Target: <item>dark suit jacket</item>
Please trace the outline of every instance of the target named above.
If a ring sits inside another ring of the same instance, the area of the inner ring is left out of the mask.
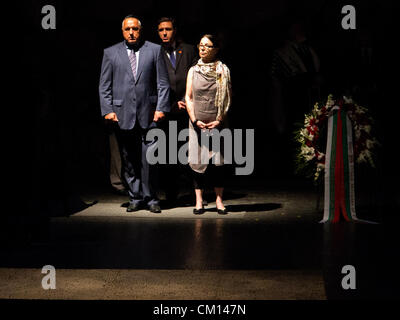
[[[194,46],[182,42],[177,44],[176,53],[176,68],[173,67],[168,56],[165,51],[163,53],[164,59],[167,67],[170,84],[170,90],[171,113],[178,113],[179,111],[177,104],[177,101],[184,100],[186,89],[186,84],[187,74],[191,66],[196,65],[198,58],[197,51]]]
[[[139,59],[136,79],[134,78],[124,40],[123,41],[104,50],[99,87],[100,103],[102,116],[112,112],[116,113],[119,120],[119,125],[121,129],[128,130],[134,128],[137,119],[141,128],[148,128],[152,123],[155,110],[169,113],[170,107],[169,94],[170,90],[168,74],[160,45],[145,41],[139,49]]]

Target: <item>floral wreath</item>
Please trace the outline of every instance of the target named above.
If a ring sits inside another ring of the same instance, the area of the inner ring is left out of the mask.
[[[376,138],[371,135],[371,131],[373,120],[369,114],[367,109],[357,104],[350,98],[344,96],[335,101],[333,95],[329,95],[326,104],[321,107],[317,102],[310,114],[305,114],[304,124],[300,129],[295,132],[295,140],[300,144],[296,156],[296,171],[305,173],[306,176],[313,177],[315,182],[320,181],[320,174],[325,168],[325,155],[319,148],[321,132],[326,123],[329,116],[335,106],[339,106],[346,111],[353,125],[354,153],[355,162],[359,164],[365,163],[375,169],[375,164],[373,156],[373,149],[379,144]]]

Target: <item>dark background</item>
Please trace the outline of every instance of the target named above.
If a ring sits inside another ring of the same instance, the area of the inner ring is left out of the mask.
[[[397,52],[394,45],[398,37],[398,25],[394,1],[246,1],[238,4],[231,1],[136,1],[24,1],[13,22],[24,31],[15,37],[17,44],[9,53],[17,57],[14,88],[16,92],[11,105],[5,141],[3,146],[8,164],[4,171],[5,183],[16,206],[28,210],[30,215],[44,215],[50,206],[71,207],[70,200],[86,192],[109,187],[108,166],[108,138],[100,111],[98,96],[98,85],[103,49],[122,40],[121,22],[129,12],[139,15],[144,26],[144,38],[157,43],[156,21],[163,16],[173,16],[177,19],[180,36],[188,43],[197,44],[201,35],[213,30],[224,37],[221,58],[231,70],[234,96],[230,114],[232,128],[255,128],[255,171],[250,177],[234,177],[249,187],[278,184],[289,187],[297,183],[311,184],[308,180],[294,175],[292,158],[293,150],[287,136],[283,137],[276,133],[271,122],[269,99],[269,76],[273,52],[284,40],[286,26],[292,21],[301,21],[305,24],[308,40],[321,60],[321,75],[324,80],[321,90],[321,98],[325,100],[328,93],[341,93],[353,91],[361,105],[368,107],[375,120],[375,133],[383,146],[377,150],[377,170],[365,168],[357,169],[357,186],[373,195],[372,205],[378,209],[377,215],[393,216],[398,213],[399,201],[397,158],[395,150],[398,146],[397,89]],[[359,61],[360,39],[363,35],[367,37],[373,50],[373,63],[367,71]],[[56,30],[43,30],[41,26],[42,17],[41,8],[48,3],[56,7]],[[342,6],[352,4],[356,8],[357,30],[342,30]]]

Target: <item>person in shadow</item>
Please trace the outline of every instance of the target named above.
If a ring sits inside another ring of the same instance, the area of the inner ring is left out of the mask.
[[[169,124],[176,125],[176,129],[178,133],[187,128],[188,120],[186,109],[185,95],[187,74],[191,66],[196,65],[198,58],[197,51],[194,46],[186,43],[177,37],[177,26],[174,18],[170,17],[162,17],[158,22],[157,30],[161,43],[163,55],[168,72],[170,87],[170,95],[171,111],[168,115],[168,121],[163,122],[164,130],[168,135],[168,142],[170,139]],[[176,206],[179,193],[179,185],[183,177],[188,175],[188,168],[178,162],[177,164],[167,164],[160,167],[160,181],[163,185],[162,186],[166,193],[167,206],[171,207]],[[176,141],[176,144],[179,148],[185,143],[180,141]]]
[[[293,140],[293,133],[296,128],[296,124],[304,122],[304,115],[310,111],[313,105],[321,99],[321,94],[322,78],[320,74],[320,60],[317,54],[307,39],[304,24],[300,21],[295,20],[287,24],[285,31],[285,37],[281,44],[273,53],[270,72],[269,117],[274,138],[270,139],[275,144],[273,148],[277,151],[276,153],[280,155],[271,166],[280,166],[284,167],[287,173],[294,171],[293,164],[293,153],[296,147]]]

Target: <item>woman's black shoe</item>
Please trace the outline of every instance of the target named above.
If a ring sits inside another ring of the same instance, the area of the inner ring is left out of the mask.
[[[226,215],[228,212],[226,208],[222,209],[217,209],[217,213],[221,215]]]
[[[204,208],[196,209],[195,207],[193,210],[193,214],[198,215],[203,214],[205,212]]]

